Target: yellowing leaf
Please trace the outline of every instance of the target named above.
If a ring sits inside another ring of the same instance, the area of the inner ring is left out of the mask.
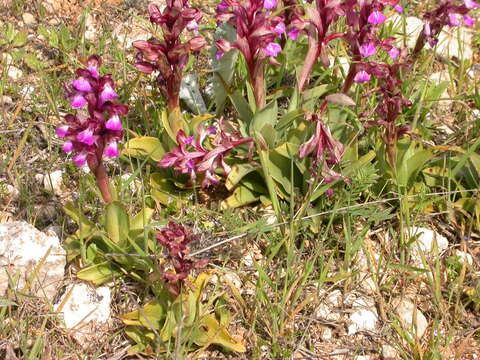
[[[142,136],[144,137],[137,137],[129,140],[126,144],[122,154],[127,156],[138,157],[149,156],[152,160],[157,162],[161,160],[165,152],[163,147],[158,138],[152,137]]]

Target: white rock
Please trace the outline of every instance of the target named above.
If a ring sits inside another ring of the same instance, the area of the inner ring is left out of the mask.
[[[414,48],[418,37],[420,33],[423,29],[424,23],[421,19],[414,17],[407,17],[405,20],[405,35],[407,39],[407,46],[410,48]],[[389,22],[390,21],[394,22],[396,30],[403,34],[403,20],[401,15],[397,14],[389,18]]]
[[[341,319],[341,314],[337,310],[340,305],[342,294],[340,290],[334,290],[326,296],[324,300],[318,305],[314,313],[315,318],[324,320],[329,321],[337,321]]]
[[[322,331],[322,339],[327,340],[328,340],[332,339],[333,335],[332,329],[328,327],[324,327]]]
[[[0,182],[0,195],[6,195],[6,200],[9,201],[14,201],[18,199],[20,193],[18,189],[13,186],[9,184],[4,184]]]
[[[242,263],[247,267],[253,267],[254,265],[254,260],[255,258],[253,253],[251,252],[249,252],[242,257]]]
[[[63,182],[63,172],[62,170],[58,170],[48,174],[44,175],[43,179],[43,183],[45,190],[53,192],[54,194],[58,196],[62,194],[62,189],[61,189]]]
[[[431,253],[434,249],[434,244],[436,243],[438,248],[438,252],[442,252],[448,248],[449,244],[448,240],[443,236],[427,228],[417,227],[412,227],[410,230],[410,236],[418,236],[417,243],[422,251],[426,253]]]
[[[353,335],[361,331],[375,331],[378,319],[378,315],[376,310],[372,302],[368,300],[364,299],[358,299],[354,301],[353,309],[355,310],[350,316],[350,321],[353,323],[348,326],[348,335]]]
[[[448,26],[441,31],[435,51],[437,55],[446,58],[454,57],[458,59],[466,59],[464,60],[472,59],[473,55],[472,45],[473,33],[471,30],[464,27],[449,28]]]
[[[25,24],[26,25],[30,25],[35,23],[36,22],[35,18],[33,14],[26,12],[28,13],[23,13],[22,16],[23,21]]]
[[[28,280],[32,275],[33,270],[38,263],[47,253],[50,248],[50,251],[43,264],[39,269],[37,275],[33,280],[30,290],[37,296],[52,298],[56,294],[59,284],[63,279],[66,262],[66,252],[61,246],[58,237],[52,234],[45,234],[26,222],[11,222],[13,223],[0,224],[0,298],[8,287],[8,277],[6,272],[8,271],[11,277],[15,277],[18,272],[19,278],[15,288],[22,289]]]
[[[44,180],[44,175],[39,173],[34,176],[35,180],[38,184],[43,186]]]
[[[92,340],[92,339],[105,332],[109,325],[110,317],[111,290],[107,287],[100,287],[95,289],[84,283],[70,285],[66,290],[65,293],[59,301],[54,307],[55,311],[59,312],[63,315],[64,325],[65,329],[71,329],[73,337],[82,345],[87,346]],[[65,301],[64,306],[60,310],[60,305]]]
[[[1,96],[0,97],[0,105],[12,105],[13,103],[13,99],[9,96],[3,95]]]
[[[390,345],[385,344],[383,345],[382,346],[382,356],[383,360],[396,360],[400,358],[400,357],[397,350],[392,346]]]
[[[133,193],[134,193],[141,189],[142,184],[139,180],[135,179],[133,179],[128,185],[128,189]],[[130,173],[126,173],[121,176],[122,181],[124,184],[131,179],[129,178],[133,175]]]
[[[97,32],[95,25],[95,21],[92,15],[88,14],[85,19],[85,39],[89,41],[91,41],[95,40]]]
[[[14,66],[9,66],[8,69],[7,74],[10,79],[15,80],[19,80],[23,75],[23,71]]]
[[[468,253],[458,250],[456,250],[455,254],[459,259],[459,260],[462,264],[465,263],[471,266],[473,265],[473,257]]]
[[[405,330],[409,331],[413,334],[415,334],[417,338],[421,338],[424,334],[428,326],[428,322],[426,318],[421,311],[417,309],[415,305],[407,299],[398,298],[393,300],[392,305],[393,303],[395,307],[395,311],[399,318],[401,323]],[[413,325],[413,320],[416,316],[415,329]]]
[[[236,273],[232,272],[228,272],[222,276],[224,280],[225,279],[226,279],[230,282],[239,290],[243,289],[242,288],[242,282],[240,278]]]

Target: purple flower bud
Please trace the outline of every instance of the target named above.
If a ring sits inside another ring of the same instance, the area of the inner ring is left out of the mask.
[[[357,72],[354,78],[354,81],[358,83],[364,83],[370,81],[371,76],[364,70],[360,70],[362,71]]]
[[[191,170],[195,168],[195,165],[192,159],[189,159],[186,163],[187,168]]]
[[[274,9],[277,5],[277,1],[275,0],[264,0],[264,8],[268,10]]]
[[[69,127],[66,125],[61,126],[57,127],[55,131],[57,136],[61,138],[65,137],[68,131]]]
[[[225,55],[224,52],[218,49],[217,50],[215,56],[216,59],[219,60]]]
[[[109,100],[111,100],[118,97],[118,94],[117,94],[109,83],[106,83],[103,88],[102,92],[100,94],[100,101],[103,103]]]
[[[84,97],[84,96],[80,94],[75,94],[72,99],[71,106],[72,108],[76,109],[84,107],[87,103],[87,101]]]
[[[377,25],[381,24],[386,20],[386,16],[381,12],[376,10],[377,11],[374,11],[369,15],[368,20],[369,23]]]
[[[72,82],[72,86],[78,91],[84,92],[88,92],[92,91],[92,87],[89,81],[83,77],[79,77],[79,78],[75,80]]]
[[[361,52],[362,57],[366,58],[376,53],[376,48],[374,44],[370,42],[362,45],[359,48],[360,54]]]
[[[398,12],[403,12],[404,8],[398,4],[394,6],[394,9]]]
[[[282,49],[280,45],[276,43],[272,42],[271,41],[264,49],[265,53],[269,55],[269,56],[276,57],[278,54]]]
[[[398,56],[400,52],[398,48],[394,47],[392,47],[388,52],[389,56],[393,59],[396,59]]]
[[[217,132],[217,131],[216,127],[212,125],[213,126],[209,126],[207,129],[207,134],[211,135],[215,135]]]
[[[79,153],[73,157],[73,161],[76,166],[81,167],[82,167],[86,165],[86,154],[84,153]]]
[[[105,149],[104,153],[106,156],[111,158],[119,156],[118,146],[116,141],[112,141],[114,142],[109,143],[107,147]]]
[[[222,10],[224,10],[228,8],[230,6],[223,0],[222,0],[218,6],[217,5],[217,9]]]
[[[332,197],[334,193],[333,189],[330,188],[326,190],[325,194],[327,198],[328,198]]]
[[[424,27],[424,34],[428,37],[432,36],[431,35],[431,30],[430,23],[427,22]]]
[[[300,29],[296,28],[294,28],[288,32],[288,34],[289,38],[295,41],[296,40],[297,40],[300,34]]]
[[[199,27],[199,26],[196,20],[194,19],[190,21],[187,25],[187,30],[192,31],[198,31]]]
[[[279,23],[275,26],[274,31],[279,35],[280,35],[284,33],[285,33],[286,27],[285,28],[285,23],[281,22]]]
[[[194,140],[194,136],[189,136],[191,137],[187,137],[184,142],[184,144],[188,145],[192,144]]]
[[[464,0],[465,6],[470,9],[472,9],[480,7],[480,4],[479,4],[472,0]]]
[[[66,141],[63,145],[62,149],[65,153],[69,153],[73,151],[73,143],[70,141]]]
[[[453,27],[455,27],[460,25],[460,22],[458,18],[457,14],[453,13],[449,13],[448,15],[449,21],[449,25]]]
[[[77,134],[76,139],[81,142],[90,146],[94,143],[93,131],[90,129],[88,128],[82,131]]]
[[[470,17],[469,15],[465,15],[463,19],[465,25],[470,27],[474,26],[476,22],[474,18]]]
[[[113,115],[113,116],[109,118],[110,119],[106,122],[105,126],[108,130],[119,131],[123,129],[122,124],[118,115],[116,114]]]

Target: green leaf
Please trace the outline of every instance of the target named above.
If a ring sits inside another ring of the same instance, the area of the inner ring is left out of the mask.
[[[234,190],[233,194],[226,199],[222,202],[222,206],[226,207],[235,208],[239,207],[255,202],[259,200],[259,195],[250,190],[245,186],[241,184]]]
[[[234,93],[229,95],[229,97],[239,116],[241,120],[247,123],[247,124],[251,122],[253,118],[253,113],[248,103],[239,91],[235,91]]]
[[[130,231],[137,230],[143,230],[145,226],[149,223],[155,211],[154,209],[147,207],[143,209],[132,218],[130,218]]]
[[[273,100],[262,109],[256,112],[253,118],[252,123],[250,129],[250,134],[253,134],[257,132],[260,133],[270,147],[274,147],[274,142],[276,138],[276,134],[275,127],[277,123],[278,112],[278,108],[277,101]]]
[[[82,280],[89,281],[93,282],[96,286],[106,282],[111,280],[113,278],[122,274],[117,268],[116,266],[109,262],[103,262],[98,264],[90,266],[81,270],[77,274],[77,278]]]
[[[232,82],[239,53],[237,50],[232,50],[226,53],[222,58],[218,59],[216,57],[216,48],[212,45],[211,52],[211,56],[213,67],[213,73],[212,82],[217,115],[219,115],[223,113],[224,108],[227,97],[230,92],[229,88]],[[236,31],[234,27],[229,24],[225,23],[217,27],[214,36],[215,40],[222,38],[232,42],[236,41]]]
[[[424,165],[436,155],[430,150],[418,150],[411,156],[407,158],[408,152],[403,159],[398,168],[397,175],[397,179],[398,185],[406,187],[410,181],[413,181],[416,176],[418,172],[422,170]]]
[[[85,233],[86,234],[91,232],[95,227],[94,223],[89,220],[86,216],[81,213],[79,209],[75,208],[72,203],[67,203],[63,208],[64,212],[79,226],[80,236],[86,237]]]
[[[106,206],[106,219],[105,228],[111,241],[120,246],[126,243],[130,229],[129,228],[129,218],[127,213],[122,204],[116,201],[114,201]]]
[[[14,38],[13,37],[12,46],[15,47],[21,47],[27,44],[28,40],[28,33],[25,31],[21,31],[17,33],[16,34]]]
[[[141,324],[145,327],[149,329],[160,329],[160,328],[165,317],[165,310],[162,305],[158,302],[154,301],[147,304],[138,310],[138,318]]]
[[[232,166],[232,169],[228,176],[226,180],[225,185],[228,190],[232,190],[245,176],[261,168],[259,167],[261,166],[256,166],[246,163],[242,164],[236,164]]]
[[[149,156],[152,160],[156,162],[160,161],[165,153],[165,151],[159,139],[154,137],[142,136],[144,137],[137,137],[129,140],[125,145],[125,147],[121,154],[134,157],[140,157]]]
[[[154,199],[159,202],[163,205],[168,206],[175,202],[177,207],[184,203],[188,202],[188,197],[193,191],[181,191],[168,179],[163,176],[159,173],[153,173],[150,178],[151,194]]]
[[[19,305],[7,299],[1,299],[0,297],[0,307],[17,306]]]
[[[200,326],[193,331],[192,335],[192,339],[194,343],[200,346],[206,347],[212,344],[218,345],[229,351],[240,352],[245,352],[246,350],[244,345],[234,340],[228,332],[225,327],[220,324],[213,315],[210,314],[203,317],[200,321]]]

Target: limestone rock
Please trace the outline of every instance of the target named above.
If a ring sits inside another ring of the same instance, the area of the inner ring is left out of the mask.
[[[110,314],[111,292],[108,287],[100,287],[95,289],[84,283],[79,283],[68,286],[63,296],[54,307],[55,311],[59,312],[63,317],[64,327],[71,330],[73,336],[82,346],[87,347],[90,342],[108,329],[110,320]],[[59,307],[63,304],[62,308]]]
[[[386,345],[382,345],[382,358],[385,360],[395,360],[400,358],[398,351],[392,346],[390,345],[384,344]]]
[[[25,25],[31,25],[35,23],[36,21],[34,15],[30,13],[27,12],[22,14],[22,19]]]
[[[341,304],[342,294],[340,290],[334,290],[326,296],[316,309],[314,314],[315,318],[324,320],[329,321],[337,321],[341,319],[341,314],[337,310]]]
[[[436,245],[438,249],[438,253],[442,252],[448,248],[449,244],[448,240],[443,236],[437,233],[432,230],[427,228],[417,227],[412,227],[409,232],[410,236],[416,236],[417,238],[416,244],[417,242],[418,247],[414,244],[412,247],[412,251],[411,253],[413,262],[416,266],[420,266],[422,263],[422,257],[419,250],[424,253],[427,258],[435,254],[434,250]]]
[[[471,255],[468,253],[458,250],[456,250],[455,255],[456,256],[460,259],[459,260],[462,264],[465,263],[468,265],[472,266],[474,262],[473,259],[472,255]]]
[[[416,337],[420,339],[424,334],[428,326],[428,322],[426,318],[422,312],[416,308],[416,307],[410,300],[398,298],[393,300],[392,304],[394,304],[395,308],[395,312],[398,316],[403,327],[407,330],[416,335]],[[414,325],[414,319],[417,319]]]
[[[9,66],[7,71],[7,75],[10,79],[15,80],[19,80],[23,75],[23,71],[18,68],[14,66]]]
[[[25,222],[12,222],[10,223],[0,224],[0,296],[3,295],[8,286],[8,278],[7,271],[11,278],[14,278],[18,272],[19,277],[16,283],[16,289],[22,289],[31,277],[34,269],[50,249],[49,253],[32,282],[30,289],[33,294],[37,296],[51,298],[55,295],[59,285],[63,278],[66,261],[66,252],[60,245],[58,237],[50,233],[48,234],[41,232],[31,225]]]
[[[356,299],[353,304],[353,308],[354,312],[350,315],[350,319],[351,323],[348,327],[348,335],[353,335],[359,332],[364,331],[375,331],[378,319],[378,315],[375,307],[373,303],[367,299]]]
[[[45,190],[53,192],[55,195],[60,196],[62,193],[63,176],[63,172],[62,170],[58,170],[48,174],[44,175],[43,178],[43,183]]]

